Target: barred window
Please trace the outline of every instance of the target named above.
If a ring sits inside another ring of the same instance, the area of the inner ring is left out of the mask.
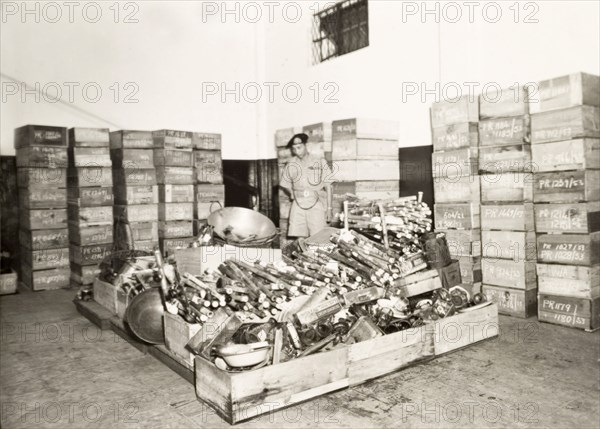
[[[313,63],[317,64],[354,51],[369,46],[368,15],[368,0],[344,0],[315,14],[313,18]]]

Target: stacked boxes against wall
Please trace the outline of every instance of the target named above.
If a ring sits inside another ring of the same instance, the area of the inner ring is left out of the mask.
[[[20,224],[19,238],[22,258],[20,277],[22,284],[32,290],[43,290],[69,287],[69,245],[67,215],[67,128],[58,127],[27,125],[15,130],[15,144],[17,168],[17,183],[19,188]]]
[[[532,117],[532,155],[536,171],[534,175],[534,204],[538,250],[537,272],[539,285],[538,308],[538,317],[540,321],[590,330],[600,327],[600,169],[600,77],[579,73],[539,82],[539,103]]]
[[[74,285],[91,285],[100,271],[99,265],[113,249],[113,182],[109,144],[109,129],[73,128],[69,130],[68,157],[69,161],[67,185],[71,280]]]
[[[329,180],[333,180],[333,211],[334,215],[343,211],[343,202],[347,194],[374,200],[381,199],[390,199],[399,197],[399,124],[393,121],[358,118],[332,121],[332,162]]]
[[[194,197],[194,178],[192,140],[192,132],[170,130],[159,130],[152,133],[154,144],[154,162],[158,187],[159,201],[158,207],[159,237],[160,249],[163,254],[171,254],[175,248],[186,247],[193,241]]]
[[[145,131],[122,130],[110,133],[110,150],[113,167],[114,217],[115,226],[114,239],[116,250],[140,250],[153,251],[158,245],[158,192],[156,170],[154,165],[153,140],[151,131]]]
[[[481,284],[481,249],[480,210],[480,180],[477,167],[478,157],[478,123],[479,117],[478,100],[468,95],[453,101],[441,101],[431,106],[431,118],[433,151],[432,158],[432,172],[434,179],[434,209],[435,231],[445,234],[451,257],[458,261],[463,286],[473,293],[480,292]]]
[[[481,174],[481,206],[480,210],[482,234],[482,262],[483,292],[491,299],[498,303],[500,313],[525,318],[535,314],[537,294],[536,264],[536,246],[533,207],[533,189],[529,117],[529,94],[525,88],[516,86],[493,92],[488,91],[480,96],[479,149],[479,170]]]
[[[221,150],[222,146],[222,141],[221,134],[210,133],[194,132],[192,135],[192,139],[194,170],[194,235],[197,236],[200,232],[201,228],[206,224],[206,220],[213,211],[221,209],[225,204],[225,191],[223,181],[223,171]]]

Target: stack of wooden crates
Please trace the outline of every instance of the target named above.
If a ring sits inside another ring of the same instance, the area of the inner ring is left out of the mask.
[[[112,250],[113,244],[113,187],[112,166],[109,148],[109,130],[93,128],[70,128],[69,133],[68,155],[69,161],[67,185],[68,189],[68,210],[70,253],[71,283],[75,286],[91,285],[100,270],[99,265]]]
[[[194,187],[194,179],[192,143],[192,133],[187,131],[167,130],[159,130],[152,133],[154,144],[154,164],[156,168],[159,202],[158,206],[159,236],[160,251],[163,255],[172,253],[175,248],[188,246],[193,239]]]
[[[434,211],[435,231],[445,233],[451,257],[458,260],[463,285],[468,287],[472,293],[480,292],[481,284],[480,178],[478,172],[478,157],[479,135],[478,131],[479,107],[477,97],[464,96],[456,100],[441,101],[433,104],[431,108],[432,141],[434,151],[432,155],[432,174],[434,178]]]
[[[21,248],[21,267],[20,278],[23,285],[31,290],[44,290],[68,287],[70,283],[68,226],[67,219],[67,128],[35,125],[26,125],[15,130],[15,141],[17,172],[17,182],[19,190],[20,222],[19,240]]]
[[[539,87],[539,102],[531,119],[533,163],[536,167],[534,187],[535,216],[538,245],[538,260],[537,269],[539,285],[538,317],[540,321],[589,330],[600,328],[600,111],[600,77],[578,73],[540,82]]]
[[[214,211],[224,207],[225,193],[223,181],[223,170],[221,150],[222,144],[221,134],[198,132],[193,132],[192,137],[193,158],[194,170],[194,235],[197,236],[200,230],[206,223],[208,216]]]
[[[530,135],[529,94],[525,87],[510,87],[480,95],[479,150],[479,171],[481,175],[481,206],[480,210],[482,234],[482,261],[483,291],[487,297],[496,302],[500,313],[525,318],[535,315],[537,298],[536,259],[536,244],[533,205],[533,189]]]
[[[158,245],[158,194],[156,170],[154,165],[153,142],[152,132],[148,131],[122,130],[110,133],[110,150],[113,167],[114,215],[115,228],[114,233],[115,246],[117,250],[140,250],[153,251]]]

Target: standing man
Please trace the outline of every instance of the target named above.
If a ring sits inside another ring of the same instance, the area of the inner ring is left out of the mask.
[[[288,237],[309,237],[327,226],[327,222],[331,219],[332,200],[331,185],[332,181],[330,171],[324,159],[315,156],[308,153],[306,145],[309,137],[304,132],[293,136],[286,146],[291,149],[293,157],[284,167],[280,181],[280,186],[290,196],[292,203],[289,219]]]

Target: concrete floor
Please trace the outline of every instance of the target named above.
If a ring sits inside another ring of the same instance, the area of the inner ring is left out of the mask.
[[[535,317],[525,321],[501,316],[501,336],[423,364],[415,366],[354,388],[344,390],[237,425],[250,428],[285,427],[362,428],[366,427],[441,428],[501,427],[594,428],[600,426],[600,335],[536,322]],[[75,291],[61,290],[34,293],[27,292],[0,298],[1,341],[0,364],[1,428],[143,428],[230,427],[205,405],[196,400],[193,387],[153,357],[142,353],[110,331],[101,331],[77,313],[72,301]]]

